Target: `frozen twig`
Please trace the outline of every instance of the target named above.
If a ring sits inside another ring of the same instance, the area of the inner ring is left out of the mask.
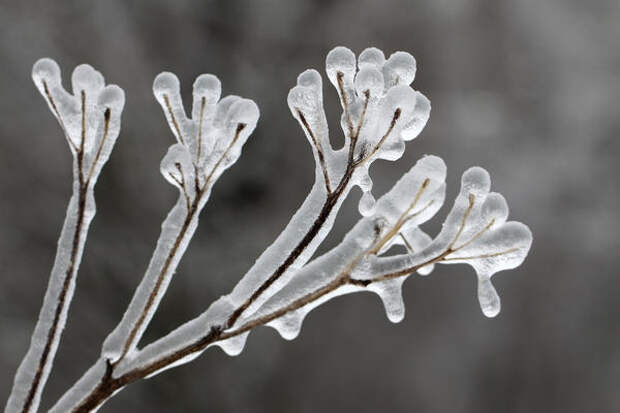
[[[88,65],[79,65],[74,71],[72,77],[73,94],[66,92],[62,87],[59,68],[52,59],[41,59],[34,66],[32,76],[36,85],[60,124],[73,156],[73,194],[69,202],[66,216],[58,243],[58,248],[44,300],[28,351],[18,369],[5,412],[31,412],[37,410],[42,391],[48,378],[65,323],[75,287],[76,278],[89,226],[95,214],[94,185],[103,166],[109,157],[120,130],[120,118],[124,103],[124,92],[115,85],[105,86],[103,76]]]

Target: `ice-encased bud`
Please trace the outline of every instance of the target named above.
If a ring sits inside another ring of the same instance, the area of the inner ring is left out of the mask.
[[[196,100],[200,100],[204,97],[206,104],[215,104],[219,100],[221,93],[221,83],[219,79],[215,76],[211,74],[202,74],[196,78],[193,85],[193,93]]]
[[[297,81],[298,85],[306,87],[310,87],[314,89],[321,90],[322,88],[322,80],[319,72],[313,69],[308,69],[303,72],[298,76]]]
[[[371,97],[377,98],[382,95],[384,88],[384,81],[383,74],[377,69],[370,66],[362,67],[355,77],[355,88],[358,95],[363,97],[367,90]]]
[[[491,185],[490,177],[487,171],[480,167],[475,166],[470,168],[464,172],[461,182],[462,191],[471,194],[475,196],[479,196],[487,194]]]
[[[356,61],[354,53],[350,49],[340,46],[331,50],[326,57],[326,72],[332,84],[338,89],[338,74],[339,72],[343,74],[343,81],[345,86],[352,85],[356,69]]]
[[[104,79],[101,73],[97,71],[91,66],[87,64],[80,64],[73,70],[71,81],[74,95],[79,96],[82,91],[84,91],[89,99],[88,94],[97,94],[104,86]]]
[[[170,72],[162,72],[155,77],[153,84],[153,92],[158,100],[162,99],[164,95],[179,94],[180,86],[179,80],[175,74]]]
[[[413,117],[403,128],[401,135],[405,141],[410,141],[417,137],[425,126],[430,116],[431,107],[430,100],[420,92],[416,92],[416,100]]]
[[[370,47],[361,52],[358,58],[358,66],[360,70],[365,67],[372,67],[378,70],[381,70],[385,62],[385,57],[383,52],[379,49],[374,47]]]
[[[383,123],[390,123],[396,110],[400,108],[400,114],[397,122],[405,125],[412,119],[415,109],[417,98],[417,93],[407,85],[399,85],[391,88],[387,91],[383,104],[383,108],[384,116]]]
[[[491,192],[487,196],[481,208],[481,219],[485,222],[493,220],[493,224],[490,228],[496,228],[502,225],[506,222],[509,212],[507,203],[504,197],[500,193]]]
[[[108,85],[100,92],[98,99],[98,104],[103,107],[110,108],[114,108],[118,110],[124,108],[125,98],[124,90],[116,85]]]
[[[297,111],[300,110],[305,117],[314,116],[314,114],[322,108],[315,89],[303,86],[294,86],[289,92],[287,99],[289,107],[294,117],[298,117]]]
[[[215,126],[219,127],[223,127],[229,119],[228,113],[233,104],[241,100],[242,98],[238,96],[234,95],[228,95],[220,100],[217,104],[214,117],[214,122]]]
[[[53,59],[47,58],[40,58],[33,66],[32,73],[32,77],[36,84],[38,85],[40,81],[44,80],[48,83],[60,84],[61,80],[60,69],[57,63]]]
[[[259,110],[257,105],[252,100],[241,98],[231,104],[227,112],[227,123],[243,124],[247,126],[251,126],[255,125],[259,117]]]
[[[392,54],[386,62],[383,68],[387,88],[397,85],[410,85],[414,80],[416,72],[416,62],[413,56],[405,52],[399,51]]]
[[[377,201],[377,214],[383,216],[393,225],[407,209],[411,208],[408,214],[417,214],[408,221],[408,225],[418,225],[432,217],[443,203],[445,192],[446,165],[440,157],[430,155],[422,158],[394,185],[392,189]],[[420,196],[416,201],[416,196],[420,191]],[[412,202],[416,203],[412,208]]]
[[[492,284],[489,276],[484,274],[478,276],[478,298],[482,312],[487,317],[491,318],[497,316],[501,309],[501,302],[496,290]]]
[[[388,139],[382,146],[380,151],[381,155],[381,159],[390,161],[394,161],[400,159],[405,151],[405,142],[401,139],[396,139],[390,140]]]
[[[181,189],[180,183],[187,182],[190,177],[192,169],[191,156],[188,150],[184,145],[178,143],[170,146],[160,165],[160,170],[165,179],[173,185]]]

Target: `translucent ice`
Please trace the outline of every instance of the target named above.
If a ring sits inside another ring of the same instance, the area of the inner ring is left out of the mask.
[[[33,65],[32,77],[35,84],[60,124],[74,157],[73,168],[73,195],[68,205],[66,217],[58,243],[57,252],[38,320],[31,338],[30,346],[18,369],[5,412],[37,411],[42,391],[48,378],[67,318],[75,287],[78,270],[89,227],[96,211],[93,190],[101,169],[108,159],[119,133],[121,113],[124,105],[124,93],[119,87],[112,85],[105,86],[103,76],[89,65],[79,65],[73,72],[72,79],[73,95],[66,91],[61,84],[60,68],[53,60],[46,58],[38,61]]]
[[[107,337],[102,347],[102,356],[114,360],[134,352],[140,339],[154,314],[185,251],[196,229],[199,215],[207,201],[212,188],[220,175],[238,159],[243,145],[254,129],[259,116],[259,109],[253,101],[236,96],[228,96],[218,101],[221,93],[221,84],[215,76],[207,74],[200,75],[195,81],[193,87],[192,119],[186,116],[180,93],[180,82],[174,74],[165,71],[156,77],[153,84],[153,93],[160,104],[171,129],[177,140],[176,144],[172,145],[161,163],[161,172],[168,182],[179,188],[180,193],[178,201],[162,224],[162,230],[155,250],[145,274],[135,293],[120,323]],[[239,339],[222,344],[228,352],[235,353],[239,347]]]

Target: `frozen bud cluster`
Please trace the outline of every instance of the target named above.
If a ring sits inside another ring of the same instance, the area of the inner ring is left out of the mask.
[[[221,85],[217,77],[210,74],[203,74],[197,77],[193,85],[193,101],[190,119],[186,115],[180,92],[180,82],[174,73],[163,72],[156,77],[153,84],[153,92],[161,106],[171,129],[178,143],[171,148],[161,164],[161,172],[168,181],[180,188],[185,184],[186,190],[191,199],[193,191],[212,185],[222,172],[238,159],[243,145],[256,126],[259,116],[259,109],[253,101],[232,95],[220,99]],[[188,189],[190,185],[195,189]]]
[[[44,58],[37,61],[33,66],[32,77],[36,86],[48,104],[52,112],[60,124],[74,156],[81,154],[80,168],[85,180],[90,177],[90,183],[94,184],[103,165],[108,159],[120,131],[121,112],[124,106],[125,99],[123,90],[115,85],[105,85],[103,76],[90,65],[84,64],[77,66],[74,70],[71,77],[72,93],[67,92],[62,85],[60,69],[54,59]]]
[[[500,271],[518,267],[528,254],[532,241],[532,235],[527,226],[519,222],[508,221],[508,206],[502,194],[490,192],[491,181],[487,171],[479,167],[472,167],[462,175],[461,190],[443,226],[442,230],[429,248],[430,251],[448,251],[442,263],[467,263],[473,267],[478,277],[478,297],[483,313],[490,318],[496,316],[500,310],[500,299],[490,280],[492,275]]]
[[[358,208],[363,215],[372,215],[375,199],[371,194],[372,184],[368,169],[375,159],[398,160],[405,150],[405,142],[414,139],[422,130],[430,115],[430,100],[409,86],[415,78],[416,64],[414,57],[405,52],[395,52],[387,60],[381,50],[374,48],[365,49],[357,59],[352,51],[344,47],[336,47],[326,57],[326,74],[337,91],[343,109],[341,124],[345,137],[345,146],[339,150],[334,150],[329,142],[328,127],[323,107],[322,80],[316,70],[307,70],[298,77],[297,84],[289,93],[288,103],[293,116],[298,120],[314,149],[318,172],[322,172],[326,180],[333,186],[346,174],[347,161],[355,163],[356,170],[350,184],[359,186],[363,193]]]

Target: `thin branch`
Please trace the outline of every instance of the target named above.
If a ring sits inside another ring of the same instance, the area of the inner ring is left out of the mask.
[[[430,179],[426,178],[418,190],[413,200],[405,211],[401,215],[397,221],[394,226],[369,252],[369,254],[374,255],[384,247],[384,245],[398,233],[399,233],[402,226],[407,220],[407,216],[409,213],[417,204],[424,191],[430,183]]]
[[[468,197],[469,204],[463,215],[460,226],[454,238],[450,243],[448,247],[448,251],[452,252],[454,244],[457,242],[465,227],[469,216],[474,205],[475,201],[475,196],[470,193]]]
[[[182,168],[181,164],[179,162],[175,163],[176,170],[178,170],[181,177],[180,184],[180,186],[184,195],[184,197],[186,201],[186,207],[187,211],[190,211],[191,205],[190,197],[189,197],[186,186],[186,182],[184,174]],[[179,181],[175,179],[177,182]]]
[[[173,260],[178,252],[182,241],[186,234],[190,224],[198,210],[198,206],[202,198],[206,192],[210,182],[215,172],[232,147],[238,139],[242,130],[246,127],[241,123],[237,126],[234,138],[215,165],[207,178],[204,186],[196,195],[192,205],[187,208],[187,214],[184,221],[166,258],[164,264],[157,277],[154,286],[150,292],[147,300],[124,343],[120,357],[114,362],[114,366],[124,359],[131,348],[140,337],[138,337],[138,331],[142,328],[143,324],[148,323],[147,317],[156,300],[162,286],[164,280],[169,270]],[[181,183],[184,187],[184,179]]]
[[[414,251],[413,247],[412,246],[403,234],[402,232],[397,233],[402,240],[405,245],[405,246],[410,253],[413,253]]]
[[[452,252],[455,252],[464,248],[472,243],[485,233],[487,231],[488,231],[495,222],[495,218],[493,218],[484,228],[477,233],[468,241],[461,245],[457,247],[452,248]]]
[[[395,125],[401,114],[401,109],[397,108],[394,113],[393,117],[388,128],[386,132],[372,150],[371,152],[359,161],[358,160],[357,165],[360,165],[366,162],[379,150],[391,133],[395,126]]]
[[[95,157],[92,161],[92,163],[88,173],[86,183],[90,184],[92,177],[94,172],[95,166],[98,162],[100,158],[101,153],[107,138],[109,130],[111,112],[110,108],[106,108],[104,112],[104,130],[102,138]]]
[[[197,151],[196,162],[194,168],[194,180],[195,192],[198,193],[200,189],[199,175],[198,166],[200,162],[202,147],[202,133],[203,127],[204,113],[206,105],[206,98],[203,96],[201,99],[201,104],[197,137]]]
[[[48,87],[47,83],[44,79],[42,82],[44,89],[45,95],[50,104],[51,107],[58,120],[62,130],[71,148],[77,153],[78,149],[77,147],[70,137],[66,128],[63,120],[56,103],[51,94]]]
[[[53,309],[54,317],[45,337],[45,342],[41,354],[37,356],[36,370],[21,411],[25,413],[31,410],[36,395],[44,387],[46,380],[44,373],[45,368],[52,363],[56,350],[52,348],[54,342],[60,335],[64,326],[60,322],[62,314],[67,313],[72,297],[71,284],[77,276],[78,262],[81,256],[81,252],[85,239],[81,238],[82,228],[87,225],[85,221],[86,195],[87,189],[82,185],[78,185],[77,213],[74,227],[71,221],[71,217],[66,218],[61,235],[69,228],[73,228],[72,237],[71,251],[67,261],[67,265],[61,283],[61,289],[57,299],[49,298],[57,303]],[[46,292],[47,297],[54,292],[49,288],[57,283],[51,281]],[[45,328],[41,322],[41,315],[32,338],[40,328]],[[64,253],[59,247],[56,257],[56,262],[65,261],[58,258]],[[52,310],[42,306],[41,312]],[[35,351],[32,346],[25,358],[28,358],[31,351]],[[21,366],[16,375],[20,376]],[[53,269],[52,278],[56,274]]]
[[[225,328],[230,328],[257,299],[274,283],[279,279],[298,258],[317,235],[331,213],[352,177],[355,170],[355,165],[348,163],[347,168],[340,182],[334,191],[329,193],[317,217],[308,231],[279,267],[255,290],[249,298],[233,312],[225,324]]]
[[[344,74],[340,70],[337,74],[337,79],[338,87],[342,100],[343,110],[345,115],[345,119],[349,130],[349,138],[353,139],[354,127],[350,116],[349,109],[349,102],[348,102],[344,87],[343,78]]]
[[[458,257],[444,258],[443,261],[454,261],[469,260],[478,259],[491,258],[507,254],[518,250],[519,248],[518,247],[514,247],[500,252],[487,254],[483,254],[475,256]]]
[[[198,147],[197,148],[197,163],[200,161],[202,145],[202,132],[203,126],[204,114],[206,103],[206,98],[203,96],[201,99],[201,105],[199,119],[199,124],[197,142]]]
[[[351,137],[350,142],[348,163],[353,165],[354,161],[354,155],[360,132],[364,122],[367,109],[369,103],[370,95],[369,90],[364,91],[365,100],[357,127],[354,134]]]
[[[319,163],[322,170],[323,175],[327,193],[330,194],[332,191],[324,153],[322,146],[316,137],[313,131],[310,127],[304,115],[300,109],[296,108],[297,113],[300,120],[303,126],[306,130],[317,152]]]
[[[214,166],[209,174],[207,175],[204,188],[208,186],[212,179],[216,171],[219,166],[223,161],[231,149],[235,144],[239,138],[240,134],[247,125],[243,123],[238,123],[235,134],[232,141],[222,155],[218,160]]]
[[[182,135],[179,124],[174,114],[167,94],[163,95],[166,107],[166,108],[168,112],[178,136],[179,140],[181,144],[185,145],[185,142]]]

